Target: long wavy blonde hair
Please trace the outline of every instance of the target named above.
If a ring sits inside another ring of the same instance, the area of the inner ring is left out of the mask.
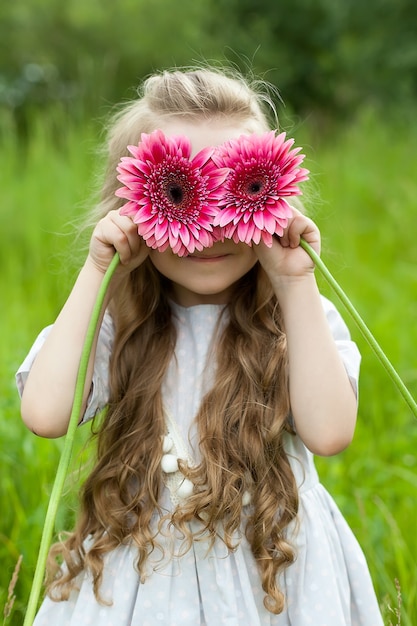
[[[215,350],[216,370],[213,387],[202,400],[196,419],[202,461],[195,467],[182,469],[195,485],[194,494],[169,515],[169,521],[182,532],[188,547],[193,541],[207,535],[212,542],[220,535],[229,550],[235,550],[242,527],[242,495],[249,488],[252,493],[251,512],[245,515],[244,531],[258,566],[267,609],[277,614],[283,611],[284,599],[277,575],[295,559],[294,550],[286,538],[286,528],[296,518],[298,503],[297,487],[283,446],[283,433],[288,429],[289,402],[286,340],[279,307],[269,282],[258,263],[238,283],[227,307],[227,320]],[[133,542],[138,552],[137,566],[140,577],[144,578],[149,555],[159,544],[153,521],[157,511],[160,520],[165,518],[159,504],[163,486],[161,473],[162,441],[165,425],[161,386],[175,347],[176,337],[169,300],[169,284],[148,260],[131,273],[112,300],[110,310],[115,326],[115,341],[110,366],[110,400],[107,413],[97,432],[97,459],[93,470],[83,485],[80,516],[74,532],[51,549],[49,592],[54,599],[67,599],[76,579],[85,568],[91,573],[97,601],[103,601],[100,595],[104,555],[122,543]],[[165,117],[186,117],[198,123],[199,119],[230,119],[231,123],[242,122],[247,132],[263,132],[269,128],[265,104],[267,96],[237,76],[206,68],[196,70],[168,71],[152,76],[144,82],[141,96],[118,113],[109,133],[107,173],[96,218],[120,206],[122,201],[117,196],[116,166],[129,144],[138,144],[142,132],[152,132]],[[201,533],[192,535],[188,521],[200,519]],[[66,568],[57,568],[57,555],[66,562]]]

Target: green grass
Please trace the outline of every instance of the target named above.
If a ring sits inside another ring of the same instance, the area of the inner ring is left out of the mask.
[[[49,494],[63,441],[38,440],[21,424],[17,394],[14,387],[14,372],[40,329],[54,319],[67,294],[81,256],[73,247],[72,223],[86,208],[96,173],[94,150],[97,140],[93,127],[73,128],[55,117],[36,121],[29,140],[20,145],[11,131],[3,136],[0,158],[2,185],[0,272],[1,303],[0,380],[0,496],[3,507],[0,522],[0,609],[6,603],[8,586],[20,553],[24,556],[15,591],[16,601],[8,624],[22,624]],[[308,208],[323,232],[323,260],[345,290],[413,394],[417,396],[417,249],[414,242],[417,189],[417,162],[414,157],[417,134],[417,124],[408,116],[388,121],[366,112],[356,121],[331,131],[306,125],[296,130],[297,143],[304,146],[313,181],[308,185]],[[348,315],[340,307],[363,354],[359,418],[355,439],[349,449],[335,458],[316,460],[323,481],[335,498],[366,553],[387,625],[400,623],[393,610],[399,605],[395,580],[399,581],[402,605],[401,626],[417,624],[417,422]],[[76,480],[70,482],[56,524],[60,529],[73,519]],[[87,434],[87,428],[81,432],[75,460]],[[326,285],[322,290],[336,301]]]
[[[15,610],[9,624],[21,624],[35,566],[38,546],[51,485],[62,445],[61,440],[49,441],[34,437],[23,425],[19,416],[19,404],[14,384],[14,373],[40,329],[54,320],[74,278],[80,251],[73,249],[74,233],[72,223],[83,212],[83,202],[91,193],[95,168],[94,152],[96,140],[91,129],[75,130],[66,128],[65,120],[57,118],[33,127],[30,142],[19,143],[12,134],[4,137],[0,157],[3,194],[0,222],[3,244],[0,248],[0,286],[2,297],[0,316],[1,339],[0,344],[0,489],[2,508],[0,527],[0,607],[4,607],[9,581],[20,553],[24,556],[16,589]],[[65,505],[61,513],[61,525],[67,516]],[[69,506],[73,506],[73,498],[68,495]],[[86,437],[80,430],[80,439]]]
[[[417,124],[407,124],[408,116],[388,121],[375,119],[372,112],[365,111],[358,121],[317,142],[309,154],[314,189],[322,201],[310,208],[321,228],[323,237],[322,258],[367,323],[371,331],[415,398],[417,394],[417,327],[415,322],[417,310],[417,250],[415,244],[417,164],[413,155],[417,132]],[[417,422],[351,319],[339,305],[363,354],[359,418],[354,442],[346,452],[331,459],[319,459],[317,463],[323,481],[336,498],[366,553],[379,598],[384,608],[387,624],[391,621],[396,625],[395,616],[387,608],[398,606],[395,579],[399,581],[403,606],[402,624],[417,624],[417,509]],[[326,285],[322,291],[334,298]]]

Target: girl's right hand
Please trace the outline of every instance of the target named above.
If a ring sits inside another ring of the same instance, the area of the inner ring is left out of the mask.
[[[120,264],[117,270],[118,275],[132,272],[137,267],[142,264],[149,253],[149,248],[138,234],[137,227],[130,217],[120,215],[119,210],[112,210],[103,218],[99,221],[94,230],[91,238],[89,250],[89,259],[100,272],[105,273],[116,251],[120,254]]]
[[[114,278],[119,280],[125,277],[143,262],[148,255],[149,248],[138,234],[136,225],[129,217],[121,216],[118,211],[114,210],[100,220],[93,232],[90,243],[89,255],[79,274],[72,290],[34,362],[25,384],[21,408],[23,420],[32,431],[43,437],[61,437],[67,430],[73,404],[74,390],[76,384],[80,361],[86,334],[103,276],[117,251],[121,261],[117,267]],[[83,407],[85,407],[90,392],[98,334],[97,332],[92,346],[83,395]],[[107,307],[103,305],[101,315]],[[110,300],[110,293],[106,297]]]

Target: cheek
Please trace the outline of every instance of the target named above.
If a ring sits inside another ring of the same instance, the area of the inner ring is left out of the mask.
[[[242,261],[242,265],[246,268],[245,273],[254,267],[258,260],[258,259],[255,253],[252,248],[247,248],[249,249],[245,251],[244,257]]]
[[[149,253],[149,257],[152,263],[157,270],[165,277],[170,278],[173,271],[175,272],[175,260],[174,255],[169,248],[165,252],[160,252],[156,250],[151,249]]]

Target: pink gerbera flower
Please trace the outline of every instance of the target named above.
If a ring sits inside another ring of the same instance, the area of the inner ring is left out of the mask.
[[[216,167],[212,159],[214,148],[207,148],[201,151],[190,161],[191,145],[188,138],[180,136],[168,138],[159,129],[149,134],[142,134],[139,146],[127,146],[132,156],[122,157],[117,169],[119,173],[118,179],[124,186],[116,191],[116,195],[129,201],[120,210],[121,215],[130,215],[138,227],[138,232],[149,247],[163,251],[170,246],[175,253],[182,256],[213,245],[214,240],[212,222],[218,208],[219,193],[218,189],[228,175],[228,170]]]
[[[213,222],[214,227],[221,227],[224,237],[249,244],[264,241],[268,246],[272,246],[272,238],[274,234],[281,236],[293,212],[285,198],[301,194],[297,183],[308,179],[308,170],[299,167],[304,158],[299,148],[291,149],[294,139],[285,140],[285,133],[276,135],[274,130],[261,135],[244,135],[236,139],[228,141],[217,149],[213,159],[220,168],[229,168],[230,173],[223,187],[223,195],[219,202],[219,210]]]

